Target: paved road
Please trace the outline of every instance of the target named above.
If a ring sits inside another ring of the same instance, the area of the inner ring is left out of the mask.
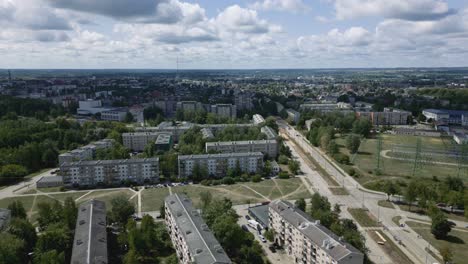
[[[41,177],[55,176],[50,173],[55,170],[57,169],[51,169],[46,171],[31,178],[25,179],[25,180],[14,185],[9,186],[0,190],[0,199],[2,199],[8,197],[16,196],[18,193],[27,191],[27,190],[35,188],[36,183]]]
[[[282,120],[277,122],[282,132],[292,141],[285,141],[297,154],[297,152],[305,151],[311,157],[324,169],[335,178],[337,182],[347,189],[350,195],[341,196],[337,199],[335,195],[331,194],[326,183],[321,183],[317,179],[318,172],[313,170],[304,162],[304,158],[300,157],[299,161],[304,164],[301,168],[305,167],[305,175],[316,184],[322,195],[326,195],[332,203],[337,202],[343,205],[344,208],[349,207],[364,207],[368,209],[370,213],[377,217],[387,229],[385,232],[397,245],[400,239],[405,246],[399,245],[400,249],[415,263],[438,263],[438,261],[426,252],[425,248],[427,247],[428,243],[421,239],[414,233],[407,233],[392,221],[393,217],[399,215],[405,215],[404,211],[398,211],[393,209],[380,207],[377,203],[380,200],[386,199],[386,195],[375,191],[367,190],[351,177],[347,176],[345,172],[338,167],[333,165],[333,163],[323,152],[309,144],[306,138],[292,127]],[[371,250],[377,250],[370,243],[368,238],[368,245]],[[376,264],[381,262],[376,260]],[[435,247],[429,246],[433,249]]]

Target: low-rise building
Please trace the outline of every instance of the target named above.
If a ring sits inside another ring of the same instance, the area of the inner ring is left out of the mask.
[[[295,124],[297,124],[299,122],[300,118],[300,113],[294,110],[289,108],[290,109],[286,109],[287,115],[288,115],[288,119],[289,119]]]
[[[69,162],[67,162],[60,165],[60,174],[63,178],[64,185],[67,187],[76,187],[81,186],[94,187],[98,185],[119,185],[127,181],[140,184],[156,182],[159,178],[159,158],[147,158],[143,159],[108,160]]]
[[[63,186],[63,177],[61,176],[49,176],[47,177],[41,177],[36,183],[36,188],[43,188],[58,187]]]
[[[0,209],[0,232],[6,229],[9,225],[11,218],[11,212],[9,209],[1,208]]]
[[[259,125],[265,122],[265,120],[262,115],[258,114],[254,114],[252,118],[252,120],[255,125]]]
[[[453,133],[453,138],[456,143],[461,145],[462,144],[468,144],[468,134],[456,132],[457,133]]]
[[[266,135],[267,139],[269,140],[273,140],[277,138],[278,136],[278,135],[274,129],[268,126],[264,126],[261,128],[261,132]]]
[[[276,140],[251,140],[249,141],[235,141],[213,142],[206,142],[205,144],[206,152],[209,153],[215,152],[226,153],[231,153],[254,152],[261,152],[269,157],[274,158],[278,155],[278,144]]]
[[[294,207],[294,205],[286,201],[280,200],[275,200],[269,204],[269,228],[274,230],[274,239],[276,243],[284,248],[287,255],[292,257],[294,263],[323,263],[346,264],[360,264],[364,263],[364,254],[352,246],[323,226],[317,220],[313,220],[309,215]]]
[[[281,170],[281,169],[278,163],[274,160],[270,162],[271,170],[271,174],[274,175],[278,175]]]
[[[106,207],[104,202],[97,200],[92,200],[85,202],[79,206],[72,251],[71,264],[103,264],[108,263],[107,241],[106,220]]]
[[[107,149],[111,148],[114,144],[114,140],[112,139],[103,139],[92,143],[64,153],[60,154],[58,158],[59,162],[59,164],[61,164],[65,162],[69,162],[85,160],[92,160],[95,156],[97,148],[98,149]]]
[[[370,121],[373,125],[377,126],[382,125],[404,125],[408,124],[409,118],[411,116],[411,112],[400,110],[401,111],[385,112],[357,112],[356,114],[358,118],[366,119]]]
[[[113,108],[115,109],[111,109],[104,111],[101,112],[101,120],[109,121],[124,122],[128,113],[128,109],[126,108]]]
[[[227,264],[231,263],[229,258],[204,221],[199,211],[194,208],[191,201],[187,195],[177,193],[165,197],[165,222],[173,245],[178,257],[179,263],[184,264],[198,263],[209,264]]]
[[[122,136],[122,141],[124,146],[129,149],[135,151],[143,151],[148,144],[153,144],[160,135],[172,135],[167,132],[133,132],[131,133],[123,133]]]
[[[421,112],[426,118],[426,119],[430,121],[430,120],[438,122],[440,121],[445,122],[450,125],[463,125],[467,126],[468,124],[468,111],[455,110],[437,109],[425,109]]]
[[[248,152],[244,153],[231,153],[211,154],[189,155],[178,155],[178,167],[179,177],[191,177],[195,166],[206,168],[208,175],[219,177],[224,177],[229,169],[234,170],[238,165],[242,172],[249,173],[258,173],[264,168],[263,159],[264,155],[260,152]]]

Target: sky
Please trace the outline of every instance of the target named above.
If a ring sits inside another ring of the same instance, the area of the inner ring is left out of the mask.
[[[79,69],[117,68],[154,69],[216,69],[326,68],[441,67],[453,67],[468,66],[468,1],[462,0],[221,0],[0,0],[0,68]]]

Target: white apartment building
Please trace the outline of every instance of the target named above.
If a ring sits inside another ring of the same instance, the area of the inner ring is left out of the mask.
[[[98,185],[118,185],[125,181],[131,181],[139,184],[155,182],[159,179],[159,158],[147,158],[145,159],[108,160],[89,161],[67,162],[60,165],[60,175],[63,176],[63,181],[65,186],[70,187],[86,186],[91,187]]]
[[[311,264],[319,263],[334,264],[363,264],[365,255],[339,237],[302,211],[294,207],[294,205],[286,201],[281,200],[277,200],[270,203],[268,208],[269,214],[269,228],[275,230],[275,242],[284,248],[287,254],[294,259],[292,263]]]
[[[124,146],[129,149],[135,151],[143,151],[148,144],[151,143],[155,143],[155,142],[159,135],[165,134],[169,134],[165,132],[134,132],[132,133],[123,133],[122,136],[122,141]]]
[[[206,142],[205,144],[206,152],[208,153],[212,152],[231,153],[254,152],[261,152],[271,158],[275,158],[278,154],[278,144],[276,140],[253,140],[249,141],[235,141],[213,142]]]
[[[95,100],[90,99],[83,101],[79,101],[79,107],[77,110],[77,114],[80,115],[89,115],[99,113],[106,110],[109,110],[102,107],[102,102],[99,100]]]
[[[194,208],[190,199],[184,194],[176,193],[165,197],[165,223],[170,237],[178,257],[179,263],[184,264],[198,263],[209,264],[227,264],[231,263],[229,258],[204,221],[199,211]]]
[[[206,168],[209,175],[220,177],[224,177],[229,169],[235,169],[238,164],[242,172],[249,173],[259,173],[263,168],[263,159],[264,155],[260,152],[248,152],[244,153],[230,153],[212,154],[190,155],[178,155],[178,167],[179,177],[191,177],[195,164]]]
[[[211,112],[216,114],[217,115],[230,118],[236,118],[237,116],[237,110],[236,105],[228,104],[216,104],[211,106]]]
[[[262,115],[258,114],[254,114],[252,118],[254,124],[257,125],[261,124],[265,122],[265,120]]]
[[[95,155],[96,149],[107,149],[112,147],[114,143],[114,139],[104,139],[97,141],[87,145],[70,151],[65,153],[60,154],[58,158],[59,162],[59,164],[61,164],[65,162],[69,162],[85,160],[92,160]]]
[[[101,120],[112,121],[123,122],[125,119],[128,112],[128,109],[126,108],[114,108],[116,109],[112,109],[101,112]]]

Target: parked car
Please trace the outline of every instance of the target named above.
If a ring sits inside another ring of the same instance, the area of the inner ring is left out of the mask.
[[[264,243],[268,242],[267,241],[263,235],[259,235],[260,240]]]
[[[245,217],[248,221],[249,220],[251,219],[249,215],[245,215]]]
[[[242,225],[241,227],[244,231],[249,232],[250,232],[247,226],[246,225]]]
[[[276,253],[276,248],[272,245],[270,246],[269,247],[269,248],[272,253]]]

